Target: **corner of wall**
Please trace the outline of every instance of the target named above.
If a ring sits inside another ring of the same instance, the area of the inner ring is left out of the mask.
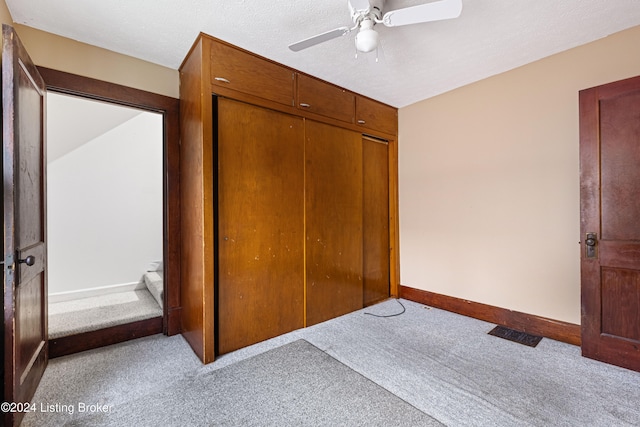
[[[400,252],[402,284],[422,290],[576,324],[580,323],[579,204],[579,175],[578,90],[640,74],[640,57],[634,54],[640,41],[640,30],[638,26],[417,103],[399,110],[399,132]]]
[[[122,85],[175,98],[179,98],[179,76],[178,71],[153,63],[98,47],[90,45],[20,24],[14,24],[17,33],[32,59],[37,65],[79,75]]]

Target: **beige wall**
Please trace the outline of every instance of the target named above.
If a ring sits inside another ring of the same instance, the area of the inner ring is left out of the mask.
[[[0,0],[0,19],[2,23],[7,24],[12,24],[13,22],[9,11],[6,5],[6,4],[5,0]]]
[[[22,25],[14,24],[5,0],[0,0],[0,19],[4,23],[13,25],[18,35],[28,52],[30,57],[37,65],[123,85],[177,98],[179,97],[179,76],[178,71],[93,46],[82,43]]]
[[[3,23],[12,24],[32,59],[37,65],[106,81],[177,98],[179,97],[179,76],[178,71],[76,41],[14,23],[6,4],[6,0],[0,0],[0,18]]]
[[[179,97],[179,76],[178,71],[118,53],[86,44],[21,25],[15,24],[15,29],[32,59],[37,65],[123,85],[177,98]]]
[[[399,113],[399,163],[401,284],[411,287],[573,323],[580,324],[579,233],[579,174],[578,91],[587,88],[640,74],[640,26],[401,109]]]

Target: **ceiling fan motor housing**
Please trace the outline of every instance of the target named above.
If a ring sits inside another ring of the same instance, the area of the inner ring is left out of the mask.
[[[382,19],[382,11],[384,6],[385,0],[369,0],[369,8],[366,10],[357,9],[353,6],[351,2],[348,2],[352,20],[354,24],[358,24],[367,17],[371,18],[374,22]]]
[[[356,2],[355,6],[350,0],[349,4],[352,20],[360,28],[355,39],[356,49],[360,52],[367,53],[376,49],[379,41],[379,35],[373,28],[378,20],[379,22],[382,18],[382,9],[384,5],[384,0],[368,0],[368,7],[364,10],[360,8],[360,3],[366,2]]]
[[[356,49],[361,52],[370,52],[377,49],[379,38],[377,32],[373,29],[376,24],[380,23],[387,27],[394,27],[456,18],[462,13],[462,0],[438,0],[396,10],[388,11],[382,14],[386,0],[347,0],[354,27],[344,26],[319,34],[289,45],[290,49],[295,52],[347,34],[357,29],[356,42]]]

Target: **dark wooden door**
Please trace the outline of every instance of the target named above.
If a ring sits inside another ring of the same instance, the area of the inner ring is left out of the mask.
[[[389,218],[389,185],[388,142],[363,137],[362,141],[363,147],[363,241],[364,248],[363,257],[364,283],[364,305],[367,306],[381,301],[389,297],[390,293]]]
[[[632,369],[640,372],[640,76],[586,90],[580,92],[580,155],[581,177],[581,232],[582,352],[584,356]]]
[[[304,121],[300,118],[220,97],[218,101],[218,304],[218,353],[223,354],[299,328],[304,325]]]
[[[3,155],[3,200],[4,244],[4,399],[10,402],[28,402],[33,395],[47,364],[47,302],[45,226],[46,211],[45,206],[44,116],[45,112],[45,85],[37,70],[11,27],[3,24],[2,83],[3,120],[2,127]],[[23,413],[5,413],[5,425],[17,425],[23,417]]]
[[[308,326],[363,308],[363,241],[362,138],[360,133],[308,120],[305,130],[305,174],[306,190],[305,194],[306,240],[306,322]]]

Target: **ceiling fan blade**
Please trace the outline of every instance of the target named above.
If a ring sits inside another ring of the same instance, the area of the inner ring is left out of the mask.
[[[316,35],[311,37],[289,45],[289,49],[295,52],[302,50],[321,43],[347,34],[352,30],[348,27],[341,27],[333,30],[328,31],[324,33]]]
[[[349,3],[352,9],[356,11],[361,12],[365,14],[369,12],[371,10],[371,6],[370,5],[369,0],[349,0]]]
[[[382,21],[385,26],[390,27],[407,25],[447,19],[457,18],[461,14],[462,8],[462,0],[442,0],[388,12],[384,14]]]

